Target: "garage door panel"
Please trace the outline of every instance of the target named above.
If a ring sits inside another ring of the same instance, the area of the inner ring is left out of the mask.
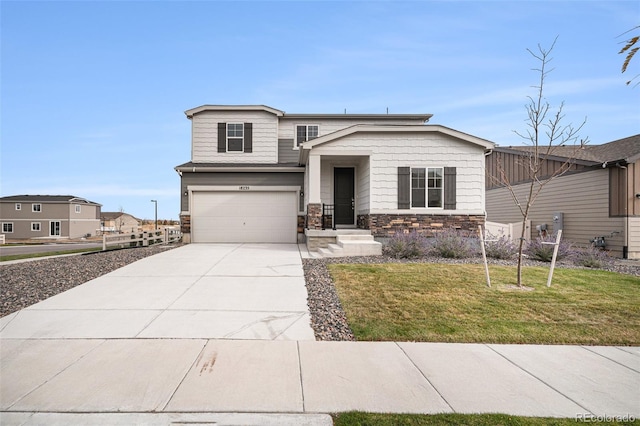
[[[295,243],[297,239],[297,197],[295,192],[255,192],[212,191],[194,193],[192,211],[192,241],[197,242],[268,242]]]

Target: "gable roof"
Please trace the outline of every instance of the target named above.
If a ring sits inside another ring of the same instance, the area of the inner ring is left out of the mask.
[[[17,202],[22,202],[29,203],[33,202],[46,203],[76,203],[88,204],[98,206],[102,206],[101,204],[87,200],[83,198],[70,195],[15,195],[11,196],[0,197],[0,201]]]
[[[439,125],[354,125],[320,137],[308,141],[301,144],[300,157],[301,165],[306,161],[310,150],[320,145],[357,133],[440,133],[445,134],[472,144],[478,145],[486,150],[494,148],[495,143],[450,128]]]
[[[563,161],[569,158],[573,158],[579,162],[595,164],[613,163],[617,162],[632,163],[640,159],[640,134],[636,135],[599,145],[584,145],[583,147],[569,146],[557,146],[553,147],[552,156]],[[508,152],[531,152],[534,148],[530,146],[512,146],[510,147],[498,147],[495,151]]]
[[[141,220],[127,213],[123,212],[101,212],[101,219],[106,220],[114,220],[122,216],[126,215],[138,221],[140,221]]]
[[[284,112],[280,110],[275,109],[265,105],[203,105],[198,107],[190,109],[185,112],[187,118],[191,119],[194,115],[204,111],[263,111],[271,113],[277,116],[283,116]]]

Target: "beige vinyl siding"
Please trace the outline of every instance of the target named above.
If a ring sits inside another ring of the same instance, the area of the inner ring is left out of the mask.
[[[609,187],[608,170],[602,169],[593,171],[563,176],[552,181],[544,187],[535,201],[530,214],[532,237],[537,237],[536,226],[546,223],[550,232],[556,232],[553,228],[553,212],[564,212],[564,224],[563,237],[580,245],[589,245],[591,239],[597,236],[605,236],[608,248],[620,257],[624,243],[624,218],[609,217]],[[498,188],[487,191],[487,220],[502,223],[510,223],[522,221],[522,217],[507,188]],[[529,189],[529,184],[521,184],[513,187],[522,204],[526,203],[525,195]],[[609,236],[613,232],[618,232],[613,236]]]
[[[262,111],[205,111],[192,116],[192,162],[197,163],[207,163],[274,164],[278,163],[277,119],[275,115]],[[239,152],[233,152],[217,153],[217,147],[218,138],[217,131],[217,126],[219,122],[230,123],[252,123],[253,145],[251,153]]]
[[[628,255],[629,259],[640,259],[640,217],[629,217],[628,220],[629,237],[628,246]]]
[[[323,155],[339,155],[342,150],[354,155],[361,151],[363,158],[370,155],[369,165],[368,202],[369,213],[406,213],[406,210],[397,210],[397,167],[457,167],[457,201],[456,210],[447,210],[445,214],[484,214],[484,167],[485,161],[483,148],[478,146],[449,136],[435,133],[396,134],[392,133],[379,134],[369,133],[358,133],[315,147],[314,152]],[[410,209],[415,213],[442,213],[443,209]],[[361,176],[364,171],[356,170],[356,176]]]

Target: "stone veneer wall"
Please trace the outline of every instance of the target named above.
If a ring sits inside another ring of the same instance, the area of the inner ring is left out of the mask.
[[[181,228],[181,232],[184,234],[190,233],[191,226],[190,221],[191,223],[191,216],[189,215],[182,215],[181,217],[180,215]]]
[[[311,203],[307,205],[307,229],[313,229],[322,230],[322,204],[318,203]]]
[[[419,233],[428,236],[432,236],[436,233],[441,230],[452,228],[468,231],[476,232],[479,225],[485,225],[485,217],[482,215],[446,215],[408,214],[371,214],[367,215],[358,215],[357,221],[357,227],[363,229],[370,229],[373,236],[378,237],[389,237],[400,231],[408,232],[414,230]]]

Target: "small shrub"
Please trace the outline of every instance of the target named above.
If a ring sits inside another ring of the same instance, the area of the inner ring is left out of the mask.
[[[398,231],[392,236],[383,248],[384,254],[396,258],[417,258],[426,255],[428,246],[426,237],[414,231],[405,233],[405,232]]]
[[[478,253],[479,246],[477,237],[469,236],[464,232],[453,229],[449,229],[435,235],[432,244],[430,251],[433,255],[446,258],[467,258],[472,257]]]
[[[487,241],[485,244],[485,250],[487,258],[500,259],[505,259],[503,260],[512,259],[516,255],[517,249],[516,244],[511,241],[508,237],[504,236],[497,238],[494,236],[489,234],[487,239],[496,241]]]
[[[590,268],[604,268],[611,265],[613,261],[608,252],[592,246],[586,249],[577,250],[572,254],[572,258],[575,264]]]
[[[546,262],[551,262],[553,256],[554,246],[553,244],[542,244],[545,243],[550,243],[555,242],[556,237],[550,235],[545,237],[539,237],[535,240],[530,241],[525,250],[525,254],[531,259]],[[561,260],[572,254],[572,245],[568,240],[561,239],[559,246],[556,260]]]

